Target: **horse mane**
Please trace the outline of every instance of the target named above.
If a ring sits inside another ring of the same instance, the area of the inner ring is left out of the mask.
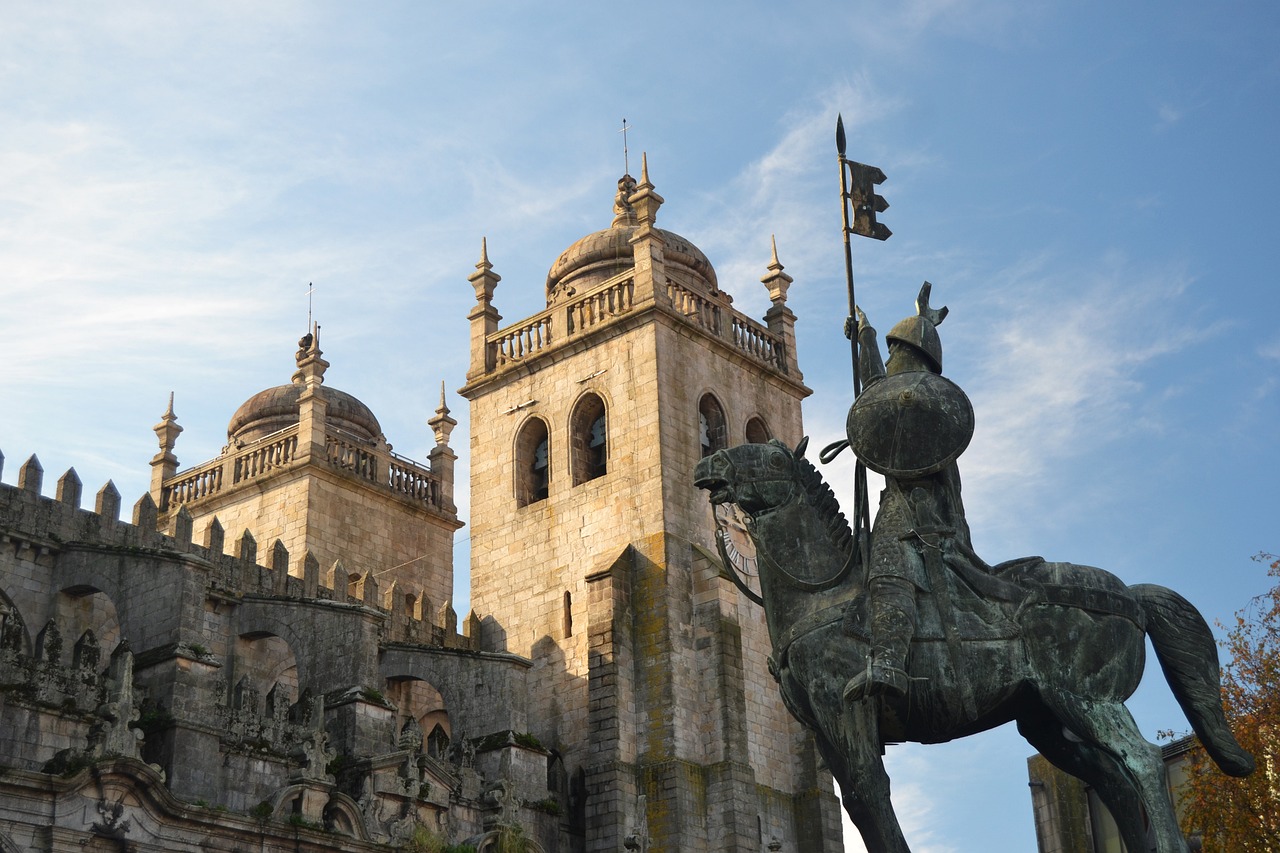
[[[815,466],[806,457],[797,455],[794,456],[798,477],[798,481],[810,504],[822,519],[833,545],[843,553],[848,553],[853,546],[853,532],[848,521],[840,508],[834,493]]]

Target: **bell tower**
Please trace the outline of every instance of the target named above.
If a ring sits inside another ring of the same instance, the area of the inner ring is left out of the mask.
[[[810,393],[797,366],[793,314],[785,303],[790,281],[774,250],[764,279],[772,304],[762,323],[735,310],[706,255],[685,238],[655,225],[663,201],[650,180],[646,161],[639,181],[626,174],[618,181],[611,226],[581,238],[558,256],[546,279],[546,310],[504,327],[493,301],[499,280],[484,245],[474,273],[470,369],[462,393],[471,405],[472,607],[482,621],[482,647],[532,657],[529,712],[537,739],[560,755],[579,789],[587,851],[616,851],[647,833],[653,850],[760,851],[776,836],[787,850],[840,850],[839,807],[828,772],[820,768],[810,739],[785,711],[767,667],[769,644],[762,613],[721,576],[710,505],[691,482],[696,461],[722,447],[775,437],[794,445],[802,436],[800,401]]]

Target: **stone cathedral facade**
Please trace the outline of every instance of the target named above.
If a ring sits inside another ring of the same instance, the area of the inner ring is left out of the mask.
[[[128,509],[110,482],[89,499],[73,470],[48,487],[36,456],[27,458],[0,497],[0,851],[375,851],[839,851],[839,804],[810,739],[783,709],[767,665],[769,645],[762,615],[720,573],[711,508],[690,481],[698,458],[732,443],[801,438],[800,402],[808,393],[798,368],[787,276],[775,254],[763,278],[773,304],[761,322],[737,312],[707,257],[688,240],[655,224],[662,203],[644,168],[640,181],[620,179],[610,226],[577,241],[557,258],[546,280],[546,311],[503,326],[497,275],[484,250],[474,272],[470,367],[461,391],[470,408],[472,607],[461,623],[451,604],[453,535],[461,526],[454,500],[453,420],[443,395],[431,425],[437,444],[423,463],[396,455],[367,405],[323,383],[326,363],[316,327],[300,341],[290,382],[253,395],[232,415],[221,455],[191,468],[178,465],[179,426],[171,405],[158,424],[150,490]]]

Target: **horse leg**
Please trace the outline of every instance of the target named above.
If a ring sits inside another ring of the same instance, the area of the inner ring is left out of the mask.
[[[1119,701],[1088,700],[1068,694],[1057,693],[1050,702],[1064,724],[1084,740],[1111,756],[1134,786],[1147,814],[1155,840],[1155,853],[1188,853],[1189,848],[1179,828],[1172,798],[1168,789],[1166,771],[1160,749],[1143,738],[1127,708]]]
[[[844,707],[839,735],[845,749],[832,748],[831,744],[820,738],[820,743],[828,764],[840,787],[843,806],[861,835],[869,853],[911,853],[903,834],[890,800],[890,781],[883,764],[877,724],[878,702],[864,700]]]
[[[1080,779],[1095,789],[1115,820],[1127,850],[1145,851],[1148,845],[1142,814],[1142,801],[1123,766],[1107,752],[1087,742],[1073,740],[1065,734],[1062,722],[1042,705],[1032,712],[1020,715],[1017,720],[1018,730],[1031,745],[1056,767]]]

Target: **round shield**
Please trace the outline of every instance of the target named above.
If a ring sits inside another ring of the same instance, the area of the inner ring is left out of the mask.
[[[954,460],[967,448],[974,431],[974,413],[969,399],[957,385],[944,377],[927,371],[913,371],[889,376],[873,384],[859,396],[851,408],[847,420],[847,432],[851,448],[867,467],[883,475],[902,478],[919,477],[935,473]]]

